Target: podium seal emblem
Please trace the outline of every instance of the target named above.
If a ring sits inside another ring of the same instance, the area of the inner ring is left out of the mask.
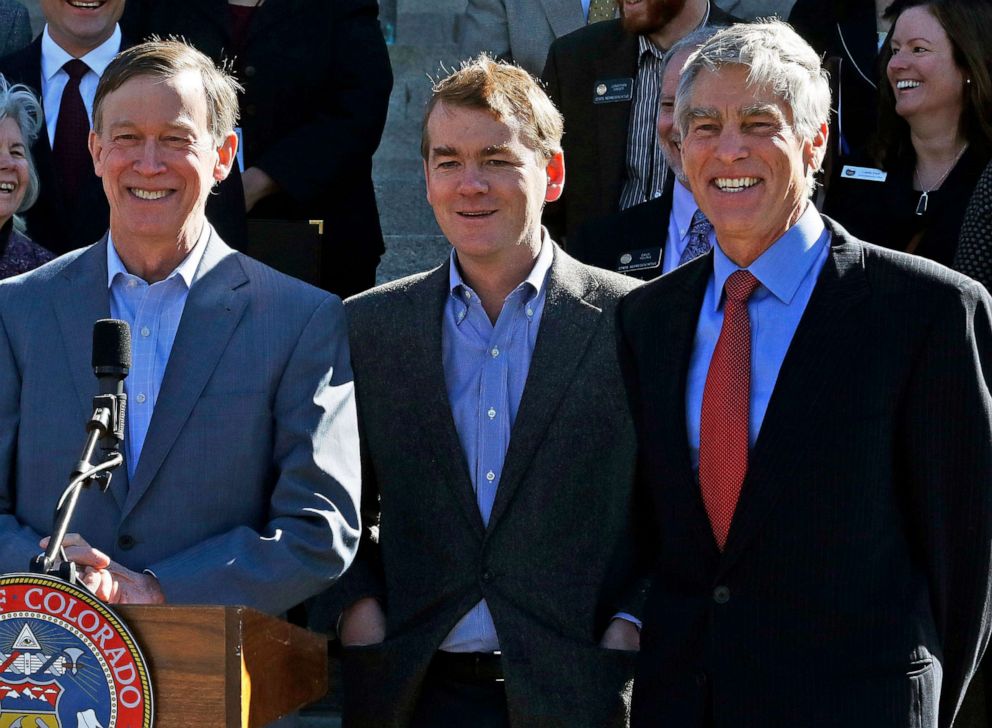
[[[82,587],[72,586],[52,577],[34,574],[0,575],[0,728],[152,728],[153,700],[148,667],[133,636],[117,615]]]

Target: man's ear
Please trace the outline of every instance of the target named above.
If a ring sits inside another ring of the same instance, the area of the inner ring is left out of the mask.
[[[827,149],[828,133],[828,127],[826,123],[820,125],[820,127],[816,134],[806,142],[806,157],[803,162],[815,171],[819,170],[822,164]]]
[[[102,177],[102,170],[103,166],[101,158],[103,150],[103,146],[99,136],[92,128],[88,136],[88,148],[92,158],[95,173],[98,177]]]
[[[213,175],[214,179],[218,182],[222,181],[227,178],[237,160],[238,136],[232,132],[225,137],[222,143],[217,149],[218,155],[218,159],[215,165]]]
[[[563,192],[565,179],[565,169],[563,153],[558,150],[548,162],[546,170],[548,178],[548,183],[545,200],[547,202],[553,202],[559,199]]]

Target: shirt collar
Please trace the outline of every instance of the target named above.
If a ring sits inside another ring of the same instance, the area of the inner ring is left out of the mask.
[[[109,38],[100,45],[80,58],[98,77],[102,75],[109,64],[120,50],[121,42],[121,32],[118,24]],[[50,81],[62,68],[66,62],[74,58],[53,40],[49,32],[49,28],[46,23],[42,36],[42,53],[41,57],[42,73],[45,80]]]
[[[541,294],[545,286],[554,255],[553,248],[547,230],[542,225],[541,234],[542,243],[541,249],[529,274],[507,297],[507,300],[518,291],[527,287],[530,291],[530,295],[524,296],[524,300],[533,300]],[[462,279],[457,262],[457,255],[456,250],[452,249],[449,261],[449,280],[450,292],[455,299],[461,301],[461,289],[472,291],[471,287]]]
[[[163,280],[168,280],[177,276],[182,278],[187,288],[191,288],[196,271],[203,256],[209,234],[209,225],[205,223],[197,242],[187,255],[171,273]],[[119,275],[126,277],[133,275],[126,268],[116,250],[110,233],[108,232],[107,243],[108,288],[112,287],[115,278]]]
[[[683,238],[688,234],[692,219],[698,209],[695,199],[690,190],[675,177],[673,191],[672,213],[677,228]]]
[[[807,207],[797,222],[776,241],[747,268],[763,286],[785,304],[790,304],[796,292],[817,259],[822,248],[829,238],[820,214],[812,203],[807,203]],[[726,256],[718,244],[714,248],[714,281],[718,295],[714,297],[715,311],[719,308],[726,279],[740,267]]]

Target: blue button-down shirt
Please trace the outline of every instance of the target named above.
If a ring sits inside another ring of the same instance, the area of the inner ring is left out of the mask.
[[[797,223],[792,227],[747,268],[761,283],[748,301],[748,309],[751,325],[751,385],[749,423],[749,442],[754,446],[783,361],[829,252],[829,233],[813,205],[809,204]],[[723,288],[728,277],[740,268],[716,245],[714,249],[714,271],[708,283],[697,326],[686,391],[686,415],[692,465],[698,469],[699,430],[703,393],[710,362],[723,324]]]
[[[691,222],[698,208],[692,192],[675,177],[673,189],[672,207],[670,212],[667,237],[664,249],[662,265],[662,273],[668,273],[678,267],[681,257],[688,245]],[[711,231],[709,237],[711,248],[716,235]]]
[[[461,277],[454,250],[449,263],[450,294],[443,313],[442,336],[442,353],[446,387],[454,421],[466,460],[482,520],[488,526],[514,421],[520,402],[532,357],[544,308],[547,276],[553,257],[553,248],[545,233],[541,250],[528,277],[507,296],[494,326],[491,322],[478,296]],[[482,601],[465,614],[441,645],[441,649],[454,652],[495,651],[500,648],[495,628],[486,603]]]
[[[206,224],[200,238],[186,257],[167,278],[152,284],[128,272],[108,235],[107,260],[111,316],[126,321],[131,328],[132,365],[124,386],[128,399],[126,425],[125,455],[129,477],[133,477],[150,423],[168,361],[188,294],[206,245],[207,229]]]

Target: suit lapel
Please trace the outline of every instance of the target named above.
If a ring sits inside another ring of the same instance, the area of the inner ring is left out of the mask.
[[[408,290],[407,294],[411,299],[411,331],[416,332],[413,342],[415,350],[407,361],[411,364],[405,372],[410,392],[420,400],[418,408],[424,438],[434,451],[436,464],[442,470],[445,481],[474,531],[481,537],[484,532],[484,526],[476,500],[464,454],[456,429],[446,388],[442,357],[442,317],[449,290],[448,266],[447,262],[429,274],[422,284]]]
[[[621,191],[619,183],[624,177],[623,169],[626,161],[626,144],[632,101],[598,104],[592,102],[594,88],[584,91],[589,94],[589,102],[597,130],[597,149],[601,151],[599,160],[600,188],[609,198],[608,203],[611,210],[617,209]],[[620,28],[619,21],[605,21],[617,23],[617,32],[622,35],[610,51],[596,58],[594,83],[619,78],[629,78],[632,84],[637,72],[638,41],[636,35],[624,33]]]
[[[98,390],[97,382],[91,365],[93,324],[98,320],[110,317],[106,254],[107,243],[105,239],[87,249],[53,283],[63,289],[54,298],[55,311],[68,360],[67,364],[78,398],[80,437],[83,438],[83,426],[93,412],[92,401]],[[118,505],[122,506],[128,488],[126,467],[121,467],[113,473],[110,490]]]
[[[672,466],[669,473],[671,481],[663,484],[657,497],[668,499],[667,507],[674,509],[693,522],[692,530],[700,549],[716,553],[717,549],[703,504],[689,452],[689,441],[686,423],[686,389],[691,353],[693,349],[700,308],[713,270],[713,253],[710,252],[672,272],[669,278],[673,287],[669,295],[653,297],[652,302],[659,310],[646,310],[642,315],[644,321],[651,321],[653,329],[649,337],[644,337],[644,361],[650,362],[655,371],[640,376],[641,388],[650,392],[645,398],[645,405],[653,410],[642,415],[651,418],[652,430],[658,433],[658,442],[640,443],[640,447],[651,447],[668,454]]]
[[[489,522],[489,532],[495,528],[525,476],[565,393],[571,384],[591,339],[602,318],[602,308],[588,301],[598,285],[575,262],[556,247],[547,286],[546,299],[534,352],[505,458],[503,470]]]
[[[180,433],[243,315],[249,299],[247,286],[249,282],[238,259],[227,245],[211,230],[201,262],[187,299],[163,379],[157,403],[127,497],[125,512],[130,511],[148,488]]]
[[[582,15],[581,5],[573,0],[540,0],[555,37],[560,37],[585,24],[585,19]]]
[[[837,380],[817,373],[843,372],[853,346],[844,340],[858,329],[851,325],[850,317],[870,292],[864,269],[861,244],[831,221],[824,218],[832,234],[831,251],[785,357],[754,448],[724,554],[722,568],[728,568],[760,529],[761,525],[772,509],[783,487],[795,485],[791,472],[795,459],[802,458],[802,448],[796,446],[797,433],[802,431],[802,424],[817,416],[816,411]]]

